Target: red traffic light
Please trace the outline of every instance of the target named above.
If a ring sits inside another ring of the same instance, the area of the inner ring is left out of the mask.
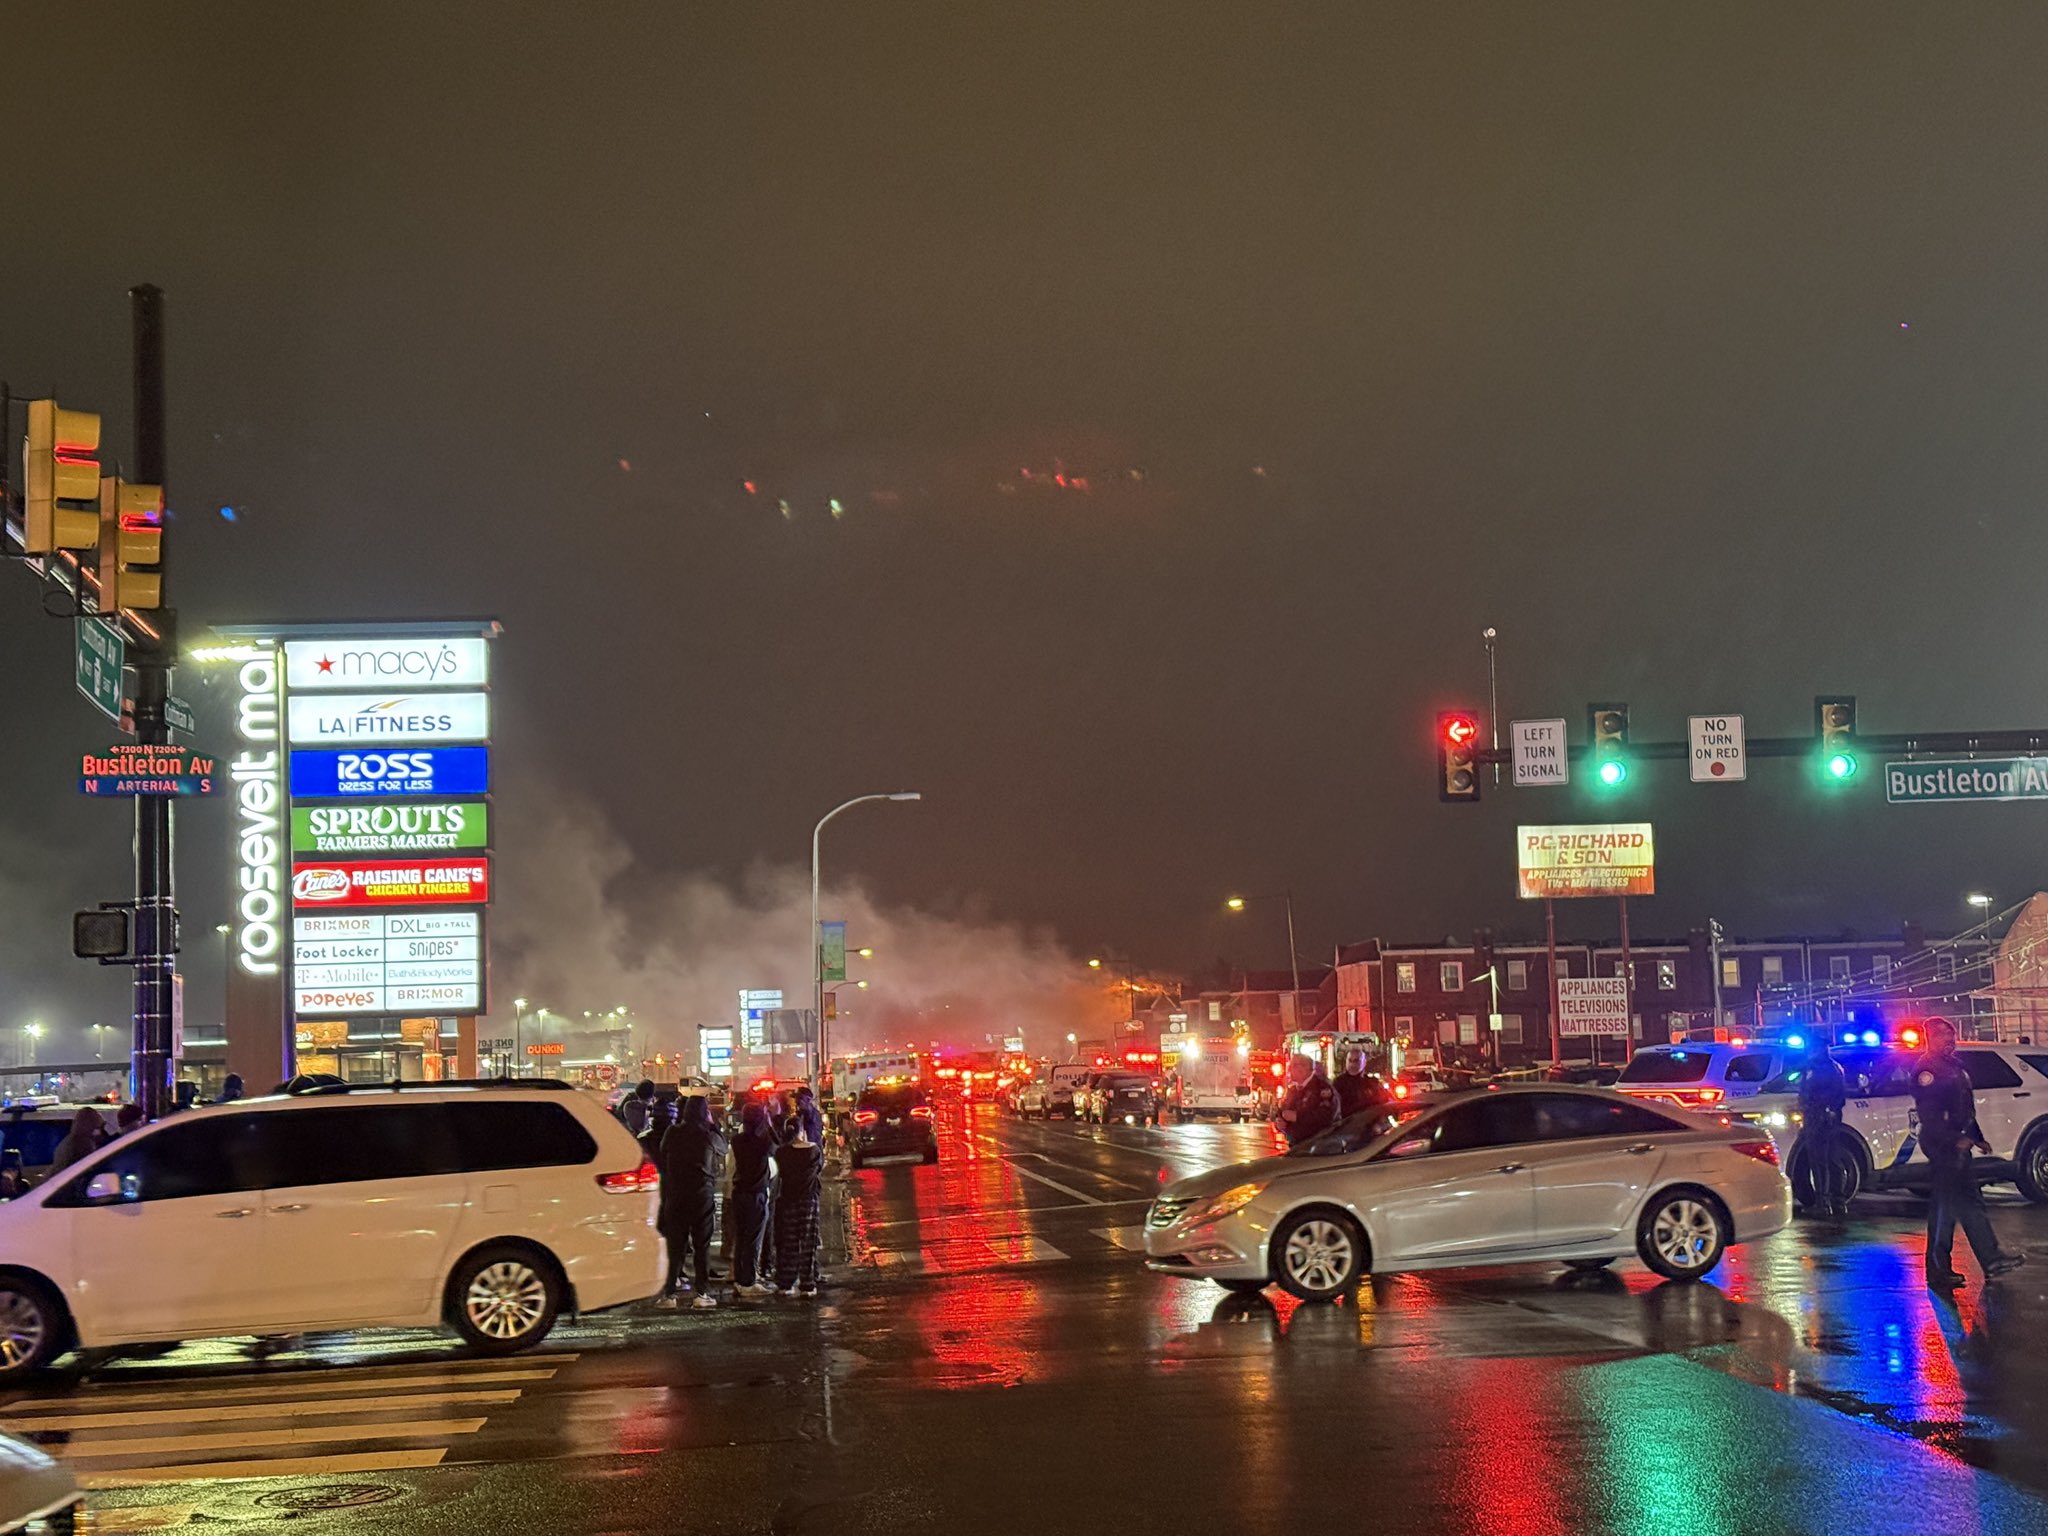
[[[1460,748],[1472,745],[1477,740],[1478,730],[1476,721],[1469,716],[1454,714],[1445,717],[1442,722],[1443,737],[1447,745]]]

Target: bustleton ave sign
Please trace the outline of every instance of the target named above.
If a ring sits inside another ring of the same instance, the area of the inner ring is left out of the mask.
[[[1894,804],[1989,803],[2048,799],[2048,756],[2019,756],[2015,757],[1887,762],[1884,773],[1887,802]]]

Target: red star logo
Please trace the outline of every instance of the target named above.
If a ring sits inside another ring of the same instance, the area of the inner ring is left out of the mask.
[[[333,664],[332,660],[323,656],[317,664],[318,671],[323,674],[330,674],[333,669]]]

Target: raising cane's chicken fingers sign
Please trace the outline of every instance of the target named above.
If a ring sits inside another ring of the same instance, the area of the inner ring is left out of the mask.
[[[300,907],[406,906],[432,904],[481,905],[489,901],[489,862],[484,856],[466,860],[299,862],[293,866],[292,899]]]

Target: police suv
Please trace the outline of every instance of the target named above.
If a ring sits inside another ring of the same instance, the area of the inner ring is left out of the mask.
[[[1993,1152],[1974,1162],[1980,1183],[2012,1182],[2030,1203],[2048,1203],[2048,1048],[1985,1042],[1960,1044],[1957,1052],[1974,1088],[1978,1123]],[[1843,1122],[1855,1152],[1857,1189],[1925,1189],[1931,1170],[1919,1143],[1919,1123],[1911,1092],[1921,1049],[1903,1042],[1835,1047],[1832,1053],[1849,1084]],[[1769,1131],[1788,1161],[1800,1128],[1798,1090],[1804,1062],[1796,1062],[1757,1094],[1728,1106],[1727,1114]]]

